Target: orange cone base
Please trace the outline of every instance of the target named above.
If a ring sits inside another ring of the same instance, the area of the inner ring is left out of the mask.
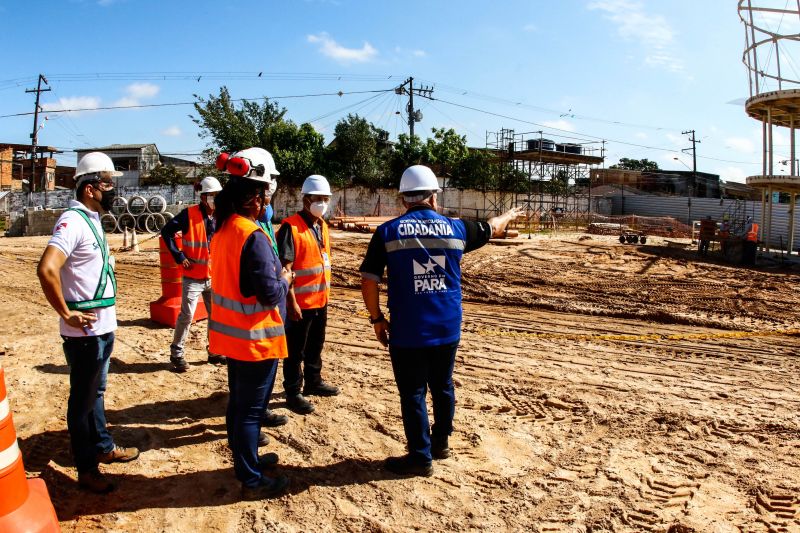
[[[181,297],[165,298],[163,297],[156,301],[150,302],[150,319],[153,321],[171,328],[175,328],[181,305]],[[208,317],[206,309],[201,299],[198,303],[193,318],[193,323]]]
[[[29,494],[25,502],[11,513],[0,517],[0,531],[18,533],[61,532],[56,513],[51,501],[44,481],[40,479],[27,479]]]

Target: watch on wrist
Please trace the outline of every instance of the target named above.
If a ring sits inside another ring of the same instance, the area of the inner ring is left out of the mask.
[[[385,317],[383,313],[380,313],[378,317],[374,319],[370,317],[370,319],[369,320],[372,325],[385,321]]]

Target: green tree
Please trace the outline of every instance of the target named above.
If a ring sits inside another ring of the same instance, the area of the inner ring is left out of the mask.
[[[498,162],[496,156],[485,150],[473,149],[468,151],[467,155],[460,161],[458,167],[450,181],[450,186],[462,189],[476,189],[480,190],[497,188],[499,172]]]
[[[279,169],[281,182],[299,187],[308,175],[323,173],[324,137],[309,124],[305,123],[299,126],[290,121],[282,121],[274,126],[271,136],[273,141],[271,153],[275,159],[277,168]]]
[[[431,162],[439,165],[439,173],[442,175],[448,175],[452,177],[458,170],[461,163],[467,156],[469,152],[466,142],[466,136],[458,135],[454,129],[433,128],[431,132],[435,135],[427,140],[427,149]]]
[[[337,124],[334,131],[335,138],[327,150],[326,159],[328,163],[329,178],[338,185],[362,185],[374,188],[379,187],[382,183],[386,169],[385,160],[379,153],[378,147],[381,139],[381,132],[365,119],[357,115],[348,114],[347,118],[340,120]]]
[[[655,171],[659,170],[658,164],[645,158],[640,160],[627,158],[621,158],[618,164],[608,167],[611,169],[629,170],[638,171]]]
[[[275,125],[283,121],[286,109],[266,99],[262,102],[250,101],[242,101],[236,107],[227,88],[223,85],[218,96],[210,95],[207,99],[194,95],[199,101],[193,105],[198,116],[189,116],[200,128],[200,137],[211,139],[215,147],[222,151],[235,151],[251,147],[262,147],[272,152],[273,146],[273,130]]]
[[[399,185],[399,181],[404,170],[410,166],[418,164],[429,164],[431,158],[426,145],[416,134],[412,137],[404,133],[399,135],[393,150],[389,156],[389,172],[390,176],[385,186],[397,188]]]
[[[553,175],[552,175],[550,180],[544,185],[544,192],[557,196],[562,196],[566,195],[570,192],[569,179],[569,173],[563,170],[559,170]]]

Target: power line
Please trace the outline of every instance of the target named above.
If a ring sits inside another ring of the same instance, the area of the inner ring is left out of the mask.
[[[47,113],[62,113],[130,109],[153,108],[193,105],[200,102],[199,100],[188,102],[179,102],[114,106],[104,106],[88,108],[61,109],[59,110],[47,110]],[[327,96],[340,96],[355,94],[378,93],[385,93],[394,89],[383,89],[381,90],[349,91],[345,92],[343,91],[323,93],[316,93],[296,95],[264,96],[256,98],[248,98],[232,99],[231,102],[238,102],[270,99],[274,100],[287,99],[294,99]],[[33,115],[35,112],[23,112],[11,114],[0,115],[0,118],[4,118]]]
[[[553,130],[572,134],[575,133],[568,130],[531,121],[482,109],[437,98],[436,101],[462,108],[485,114],[536,126],[545,130]],[[583,141],[590,139],[594,139],[600,141],[604,140],[615,143],[630,146],[652,150],[664,151],[678,154],[683,153],[679,150],[670,148],[650,146],[591,135],[581,133],[582,137],[578,137],[567,135],[558,135],[562,138]],[[742,161],[738,161],[715,158],[707,156],[698,156],[699,158],[731,163],[740,164],[757,165],[758,163]]]

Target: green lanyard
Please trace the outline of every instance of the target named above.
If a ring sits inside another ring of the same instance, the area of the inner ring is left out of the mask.
[[[94,225],[85,212],[79,209],[72,208],[67,211],[73,211],[79,214],[86,222],[89,226],[100,248],[103,264],[99,282],[92,299],[85,301],[67,301],[67,307],[72,310],[83,310],[106,307],[114,305],[117,289],[117,285],[114,271],[109,262],[110,257],[109,248],[104,234],[102,239]],[[113,290],[113,295],[107,298],[103,298],[107,284],[108,279],[111,279]]]
[[[274,233],[274,229],[271,222],[265,223],[258,221],[258,225],[262,228],[269,238],[270,243],[276,255],[279,255],[278,249],[276,243],[276,239]]]

